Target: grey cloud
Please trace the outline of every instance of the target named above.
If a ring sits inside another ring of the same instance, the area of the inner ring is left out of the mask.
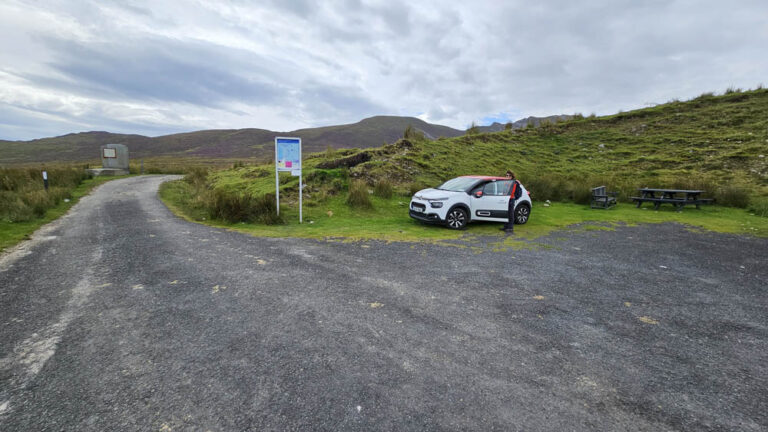
[[[167,39],[146,39],[87,45],[71,41],[47,39],[45,44],[57,52],[56,58],[50,62],[50,67],[66,76],[67,80],[48,79],[46,84],[69,90],[78,90],[88,93],[135,99],[180,102],[212,107],[222,107],[230,100],[244,100],[255,105],[273,103],[283,92],[266,59],[254,58],[253,54],[197,42],[182,43]],[[29,80],[46,80],[40,76],[28,75]]]
[[[388,108],[371,101],[361,89],[353,87],[332,86],[316,82],[314,83],[305,83],[295,99],[296,103],[302,107],[303,111],[322,123],[337,120],[343,122],[357,121],[367,116],[385,113]]]
[[[51,73],[0,66],[5,73],[12,72],[40,90],[52,89],[103,101],[132,102],[162,110],[170,104],[189,105],[192,117],[215,110],[232,114],[221,118],[242,118],[253,112],[274,112],[300,127],[356,121],[368,115],[388,113],[426,113],[430,118],[458,128],[493,113],[520,113],[524,116],[556,114],[568,109],[603,114],[733,86],[745,87],[759,83],[768,68],[763,51],[768,39],[765,23],[766,4],[758,0],[747,0],[735,5],[715,1],[655,0],[512,2],[485,1],[416,3],[349,0],[333,2],[292,1],[205,3],[204,11],[192,8],[176,13],[172,4],[134,0],[121,13],[119,7],[95,3],[72,2],[38,8],[58,8],[55,13],[74,17],[87,28],[95,28],[96,39],[40,30],[42,47],[56,52],[42,58]],[[99,112],[60,114],[76,127],[90,116],[108,123]],[[255,46],[253,53],[201,40],[212,34],[234,46]],[[185,119],[166,114],[160,116],[170,130],[183,126]],[[51,102],[36,109],[57,114],[65,109]],[[160,28],[167,37],[143,30],[148,26]],[[232,16],[253,7],[259,13]],[[265,16],[278,18],[273,22],[257,21]],[[275,128],[258,122],[253,127]]]

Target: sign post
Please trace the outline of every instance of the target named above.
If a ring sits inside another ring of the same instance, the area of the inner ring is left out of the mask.
[[[276,187],[276,193],[277,213],[279,216],[279,172],[284,171],[289,171],[294,176],[299,176],[299,222],[302,223],[302,206],[303,184],[302,171],[301,142],[301,138],[275,137]]]
[[[48,180],[48,176],[47,171],[43,170],[42,173],[42,175],[44,186],[45,191],[48,191],[49,185]]]

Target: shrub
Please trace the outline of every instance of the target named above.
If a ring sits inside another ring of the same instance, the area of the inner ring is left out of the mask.
[[[421,190],[427,188],[424,184],[415,182],[413,182],[408,185],[408,189],[407,190],[409,195],[407,196],[412,196]]]
[[[358,208],[372,208],[372,204],[368,192],[368,186],[364,182],[360,181],[355,181],[350,184],[349,188],[349,192],[347,200],[347,204],[353,207]]]
[[[715,194],[716,203],[722,205],[731,207],[744,208],[748,207],[750,202],[750,197],[748,192],[745,188],[728,185],[730,186],[725,186],[717,190]]]
[[[750,204],[749,211],[753,213],[758,216],[764,217],[768,217],[768,198],[762,198],[764,199],[755,200]]]
[[[0,191],[0,220],[12,222],[22,222],[34,219],[34,215],[31,208],[27,206],[18,194],[6,191]]]
[[[393,186],[391,182],[385,179],[379,181],[375,184],[374,191],[374,195],[383,198],[391,198],[393,194]]]
[[[531,192],[531,196],[535,199],[541,201],[549,200],[554,201],[558,201],[568,197],[570,194],[567,188],[567,184],[565,179],[558,176],[545,174],[537,177],[525,177],[520,180],[524,181],[525,187]]]
[[[191,185],[195,186],[196,188],[200,188],[206,184],[208,174],[208,170],[204,168],[198,167],[190,169],[188,173],[184,176],[184,181]]]
[[[423,140],[425,137],[423,133],[409,125],[408,125],[405,130],[403,134],[403,138],[406,140],[415,141]]]
[[[210,218],[222,220],[233,223],[238,222],[256,222],[268,224],[275,224],[284,222],[276,213],[275,194],[267,194],[257,197],[246,194],[239,193],[222,189],[213,189],[203,194],[202,197],[203,204],[207,210]]]
[[[30,221],[44,216],[47,210],[57,205],[65,198],[70,197],[71,190],[78,186],[82,181],[90,177],[83,169],[71,167],[59,167],[47,167],[49,182],[49,190],[45,191],[41,173],[42,169],[32,168],[0,168],[0,219],[5,221],[16,222]]]
[[[592,197],[591,185],[578,182],[570,182],[571,187],[569,192],[570,198],[574,203],[579,204],[590,204]]]

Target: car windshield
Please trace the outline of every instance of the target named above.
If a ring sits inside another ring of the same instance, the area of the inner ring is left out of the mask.
[[[447,181],[435,189],[442,190],[458,192],[465,192],[477,183],[477,178],[458,177]]]

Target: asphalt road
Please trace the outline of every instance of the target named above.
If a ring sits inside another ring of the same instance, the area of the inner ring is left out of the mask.
[[[0,259],[0,431],[102,431],[437,430],[520,431],[613,430],[629,431],[702,430],[755,431],[768,429],[768,240],[690,231],[675,224],[628,227],[607,231],[555,234],[543,241],[550,246],[507,252],[422,244],[336,243],[296,239],[263,239],[189,223],[173,216],[155,196],[163,177],[146,176],[108,182],[21,248]]]

